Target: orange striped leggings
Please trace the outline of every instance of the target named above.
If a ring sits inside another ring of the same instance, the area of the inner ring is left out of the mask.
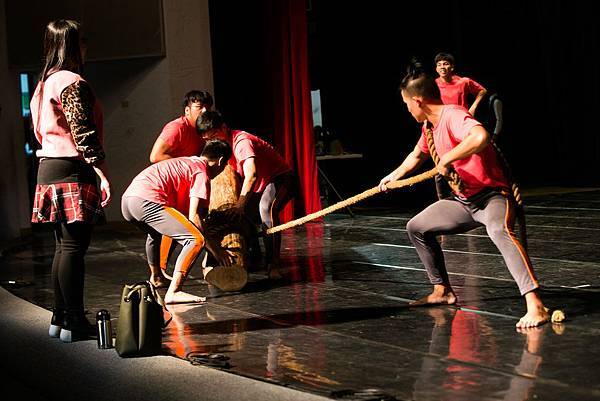
[[[449,284],[448,274],[445,265],[444,254],[436,237],[442,235],[462,233],[484,225],[490,238],[499,250],[513,278],[516,282],[522,295],[539,287],[529,256],[515,235],[514,229],[515,219],[515,208],[514,203],[498,192],[490,192],[489,196],[484,197],[475,202],[465,202],[454,199],[441,200],[431,205],[410,220],[407,225],[408,235],[425,267],[431,283],[436,284]]]
[[[127,197],[122,199],[122,214],[126,220],[136,225],[148,234],[146,244],[146,252],[148,263],[152,266],[160,266],[160,255],[161,239],[164,234],[183,246],[175,265],[175,271],[187,275],[191,267],[202,251],[205,243],[204,238],[198,228],[181,213],[173,208],[155,203],[136,197]]]

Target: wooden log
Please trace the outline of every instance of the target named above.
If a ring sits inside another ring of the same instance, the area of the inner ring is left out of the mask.
[[[238,199],[241,186],[241,179],[229,164],[223,172],[211,181],[211,193],[209,209],[209,213],[206,219],[206,235],[220,242],[222,247],[233,254],[235,261],[234,265],[229,267],[215,266],[216,261],[212,255],[208,255],[203,264],[206,281],[224,291],[237,291],[245,286],[247,279],[247,246],[242,223],[233,222],[228,219],[224,212],[234,206]]]

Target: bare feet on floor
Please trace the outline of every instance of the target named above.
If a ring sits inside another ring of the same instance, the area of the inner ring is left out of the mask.
[[[457,298],[450,286],[438,285],[434,285],[434,289],[432,293],[409,304],[411,306],[441,305],[451,305],[456,304]]]
[[[536,327],[542,325],[550,320],[550,315],[548,309],[545,308],[537,290],[535,289],[524,295],[527,308],[527,312],[516,324],[517,329]]]
[[[542,325],[550,320],[550,316],[543,306],[533,309],[529,310],[516,324],[517,329],[521,329],[535,327]]]
[[[206,301],[205,297],[196,296],[182,291],[177,291],[172,293],[168,292],[165,296],[165,303],[168,304],[193,303],[201,303]]]
[[[151,284],[158,288],[168,288],[171,282],[171,277],[167,278],[166,276],[162,275],[151,275],[149,280]]]

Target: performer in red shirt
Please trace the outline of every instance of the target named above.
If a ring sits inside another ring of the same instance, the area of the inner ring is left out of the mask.
[[[210,93],[205,91],[193,90],[185,94],[183,101],[184,114],[166,124],[154,144],[150,156],[150,161],[153,163],[170,158],[189,156],[198,156],[202,150],[205,142],[201,135],[199,135],[195,128],[197,118],[205,111],[210,110],[213,104],[213,99]]]
[[[272,228],[280,223],[279,214],[285,205],[292,199],[295,187],[295,179],[291,167],[277,152],[271,145],[256,136],[240,130],[231,130],[225,123],[220,113],[216,111],[203,113],[197,121],[197,129],[206,139],[215,138],[222,139],[232,144],[233,154],[232,162],[236,170],[243,178],[241,191],[238,203],[231,213],[238,217],[258,210],[264,228]],[[267,273],[271,279],[281,278],[279,272],[281,240],[281,235],[278,233],[264,238]]]
[[[468,109],[469,113],[474,117],[478,105],[486,94],[487,90],[477,82],[467,77],[460,77],[454,73],[455,61],[454,57],[450,54],[446,53],[438,53],[435,58],[436,71],[439,76],[436,80],[436,83],[439,87],[443,104],[456,104]],[[475,98],[470,107],[467,102],[469,94]]]
[[[508,268],[526,302],[527,312],[517,323],[518,328],[534,327],[547,322],[549,318],[538,292],[539,285],[533,270],[531,261],[526,251],[515,235],[514,228],[516,204],[508,192],[509,184],[493,149],[489,144],[489,133],[462,107],[442,104],[439,88],[434,80],[423,73],[418,66],[413,66],[400,85],[402,98],[409,111],[418,122],[424,123],[422,134],[416,146],[399,167],[380,181],[380,190],[387,190],[386,184],[404,177],[417,168],[433,154],[439,156],[437,167],[441,176],[448,177],[457,173],[464,187],[455,189],[451,198],[439,200],[411,219],[407,225],[408,235],[426,269],[430,281],[434,287],[433,292],[413,304],[418,305],[453,304],[457,302],[457,298],[451,286],[442,250],[436,236],[465,232],[482,225],[486,227],[489,236],[501,253]],[[431,134],[431,142],[426,139]]]
[[[149,166],[135,177],[123,195],[122,200],[122,214],[126,220],[136,225],[148,234],[146,244],[146,254],[151,273],[150,281],[157,286],[167,282],[159,265],[161,236],[167,236],[181,244],[183,248],[177,259],[173,276],[165,296],[165,303],[203,302],[202,298],[183,292],[182,287],[190,269],[205,245],[222,266],[230,266],[234,259],[218,244],[213,244],[202,235],[203,227],[202,219],[207,215],[210,197],[210,180],[223,171],[231,155],[231,146],[224,141],[216,140],[207,142],[200,156],[171,158]]]
[[[451,54],[445,53],[438,53],[435,58],[436,73],[440,76],[435,80],[440,90],[442,102],[448,104],[458,105],[467,109],[473,117],[477,107],[487,92],[485,88],[475,81],[467,77],[460,77],[454,73],[455,59]],[[436,189],[439,199],[443,199],[450,196],[450,190],[444,179],[439,174],[435,178]],[[468,105],[468,97],[474,97],[474,100],[470,107]]]
[[[204,147],[205,142],[201,135],[197,132],[195,126],[197,118],[206,110],[210,110],[213,104],[213,99],[210,93],[206,91],[192,90],[185,94],[183,101],[183,115],[166,124],[154,144],[150,154],[150,161],[154,163],[171,158],[190,156],[198,156]],[[160,259],[160,266],[166,278],[171,279],[166,273],[169,257],[175,248],[175,244],[170,237],[165,236],[161,242]]]

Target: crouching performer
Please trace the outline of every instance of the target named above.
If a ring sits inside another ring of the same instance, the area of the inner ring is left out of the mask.
[[[529,256],[514,232],[516,203],[509,190],[510,186],[493,148],[489,143],[489,135],[479,122],[474,119],[464,107],[453,105],[443,105],[435,81],[421,72],[417,65],[412,67],[400,86],[402,98],[412,116],[419,122],[424,123],[421,137],[414,149],[399,167],[380,181],[380,190],[386,190],[386,183],[400,179],[413,171],[431,156],[440,174],[448,179],[453,191],[452,197],[434,203],[410,220],[407,225],[408,235],[426,269],[431,283],[434,287],[433,292],[413,304],[418,305],[453,304],[458,300],[451,286],[445,264],[443,252],[436,236],[465,232],[480,226],[485,226],[489,236],[501,253],[508,268],[526,302],[527,312],[517,323],[518,328],[534,327],[547,322],[549,318],[538,292],[539,285],[533,270]]]
[[[137,226],[147,233],[146,252],[151,274],[150,280],[154,285],[163,287],[169,285],[164,299],[166,304],[203,302],[203,298],[183,292],[182,287],[191,267],[205,247],[217,260],[222,266],[229,266],[233,263],[232,256],[219,245],[203,235],[203,219],[207,214],[210,198],[210,180],[223,171],[232,153],[231,147],[226,141],[214,140],[207,142],[200,156],[180,157],[162,161],[148,167],[136,176],[122,197],[122,213],[125,219]],[[179,243],[183,248],[176,261],[173,277],[170,283],[160,267],[160,247],[162,235],[168,236]]]

